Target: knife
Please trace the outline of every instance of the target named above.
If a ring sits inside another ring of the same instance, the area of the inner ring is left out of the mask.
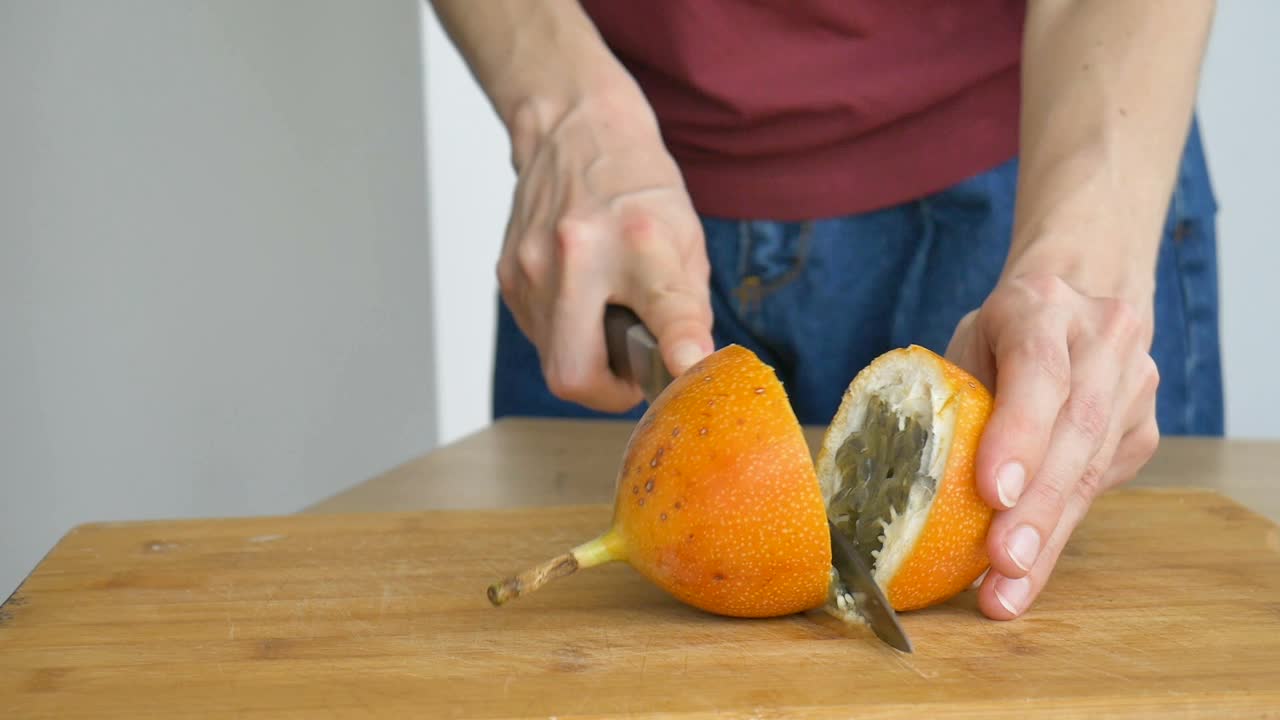
[[[606,345],[610,369],[619,378],[634,382],[641,387],[650,405],[673,379],[663,360],[657,340],[633,311],[621,305],[611,304],[606,306],[604,320]],[[854,609],[870,626],[876,636],[892,647],[906,653],[913,653],[913,648],[893,609],[861,556],[850,541],[828,520],[832,551],[832,564],[843,583],[855,600]]]
[[[833,565],[847,589],[854,598],[854,608],[868,623],[875,634],[888,645],[905,653],[913,653],[913,646],[898,620],[896,613],[883,593],[861,555],[856,550],[853,543],[846,537],[828,519],[829,533],[831,538]]]
[[[606,306],[605,317],[605,331],[609,365],[614,375],[622,379],[634,382],[641,388],[647,401],[651,404],[673,379],[663,359],[656,339],[633,311],[621,305],[611,304]]]

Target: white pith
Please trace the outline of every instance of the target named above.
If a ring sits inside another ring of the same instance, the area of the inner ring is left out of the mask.
[[[956,406],[948,400],[954,395],[936,362],[913,362],[906,353],[895,353],[872,364],[857,377],[846,392],[845,400],[827,432],[817,463],[817,472],[827,504],[845,483],[834,462],[836,453],[849,434],[862,429],[870,399],[878,396],[898,415],[902,424],[907,416],[919,423],[929,433],[920,467],[941,484],[950,447]],[[911,553],[927,519],[935,493],[921,485],[911,487],[905,510],[900,514],[894,513],[888,522],[883,521],[882,548],[874,554],[873,576],[880,587],[885,587]]]

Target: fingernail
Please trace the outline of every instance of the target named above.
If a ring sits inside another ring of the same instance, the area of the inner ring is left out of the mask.
[[[678,372],[683,372],[696,363],[705,357],[705,353],[697,344],[690,342],[686,342],[677,345],[674,349],[672,355],[673,359],[678,367]]]
[[[1001,576],[994,585],[994,592],[999,603],[1011,614],[1018,615],[1025,605],[1030,593],[1030,580],[1026,577],[1014,579]]]
[[[969,589],[975,589],[979,588],[982,584],[985,578],[989,572],[990,568],[988,568],[983,570],[981,574],[970,584]]]
[[[1028,525],[1019,525],[1010,535],[1006,543],[1006,550],[1014,564],[1024,571],[1029,571],[1036,559],[1040,550],[1041,540],[1038,530]]]
[[[997,490],[1000,502],[1006,508],[1013,508],[1023,491],[1026,481],[1026,471],[1019,462],[1009,462],[999,468],[996,475]]]

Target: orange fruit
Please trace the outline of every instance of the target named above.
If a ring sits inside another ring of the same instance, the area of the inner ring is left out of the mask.
[[[712,354],[673,381],[650,407],[632,431],[617,477],[612,522],[603,533],[569,551],[488,587],[488,597],[495,606],[536,590],[551,580],[608,562],[623,561],[679,600],[712,613],[741,617],[779,616],[823,607],[848,620],[848,596],[832,569],[828,518],[854,541],[895,610],[917,609],[941,602],[964,590],[987,567],[985,536],[993,513],[976,493],[973,457],[992,402],[989,392],[967,372],[917,345],[891,351],[877,358],[851,381],[814,463],[785,392],[774,372],[750,351],[733,344]]]
[[[495,606],[537,589],[549,580],[606,562],[623,561],[680,601],[713,613],[739,617],[764,617],[790,614],[822,606],[830,590],[831,552],[824,505],[812,460],[796,416],[774,371],[748,350],[732,344],[715,352],[674,380],[655,400],[633,430],[618,473],[612,523],[604,533],[565,554],[489,587],[488,596]]]
[[[967,372],[925,348],[914,346],[886,352],[858,374],[849,385],[816,459],[816,469],[830,516],[838,528],[854,538],[891,605],[898,610],[920,609],[946,600],[966,589],[988,566],[985,542],[993,511],[977,494],[974,458],[993,400],[988,390]]]

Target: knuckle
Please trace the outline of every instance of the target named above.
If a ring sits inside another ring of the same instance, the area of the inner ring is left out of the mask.
[[[515,258],[514,265],[516,270],[529,280],[542,277],[546,272],[548,266],[546,257],[541,244],[531,237],[525,236],[517,245],[514,252]]]
[[[1051,477],[1044,477],[1030,486],[1028,493],[1031,497],[1031,505],[1036,508],[1051,509],[1061,508],[1065,501],[1065,486],[1060,479]]]
[[[561,264],[573,264],[587,251],[590,235],[584,223],[572,217],[564,217],[557,221],[554,234],[556,252]]]
[[[650,214],[643,212],[629,212],[621,219],[621,231],[623,236],[638,241],[649,240],[656,236],[657,229],[655,220]]]
[[[1054,387],[1059,398],[1065,398],[1069,394],[1071,378],[1070,362],[1069,355],[1058,340],[1051,336],[1042,334],[1031,334],[1016,346],[1015,355],[1023,362],[1034,366]]]
[[[621,241],[626,248],[634,252],[649,252],[661,238],[661,232],[658,220],[650,214],[643,212],[630,212],[620,219],[619,232]]]
[[[692,321],[700,325],[710,326],[712,320],[712,309],[705,295],[697,293],[693,288],[682,285],[664,284],[656,287],[649,288],[641,302],[661,323],[679,323]]]
[[[1157,423],[1153,421],[1145,424],[1134,432],[1130,443],[1133,447],[1133,452],[1140,457],[1143,463],[1154,455],[1160,445],[1161,435]]]
[[[1095,393],[1089,392],[1078,393],[1068,400],[1064,410],[1067,422],[1077,432],[1096,446],[1101,443],[1109,427],[1109,418],[1101,397]]]
[[[1039,419],[1023,406],[1015,406],[1011,403],[1004,408],[1000,421],[999,431],[1002,436],[1013,438],[1033,438],[1041,436],[1045,431],[1045,421]]]
[[[586,389],[582,378],[576,374],[566,372],[556,364],[550,363],[544,366],[544,376],[549,392],[560,400],[573,401],[583,397]]]
[[[1096,458],[1087,465],[1079,480],[1079,492],[1084,497],[1091,500],[1099,495],[1102,489],[1102,480],[1105,469]]]
[[[1025,275],[1020,278],[1020,285],[1037,299],[1044,302],[1052,304],[1064,301],[1071,289],[1061,277],[1051,273],[1037,272]]]
[[[504,295],[513,291],[517,281],[517,273],[511,261],[508,257],[504,256],[496,265],[496,277],[499,289]]]
[[[1153,357],[1149,354],[1143,353],[1139,361],[1139,374],[1141,386],[1144,393],[1154,395],[1158,388],[1161,380],[1159,368]]]
[[[1140,327],[1140,316],[1135,306],[1130,302],[1115,298],[1110,298],[1103,301],[1104,334],[1108,337],[1116,339],[1128,339],[1136,336]]]

